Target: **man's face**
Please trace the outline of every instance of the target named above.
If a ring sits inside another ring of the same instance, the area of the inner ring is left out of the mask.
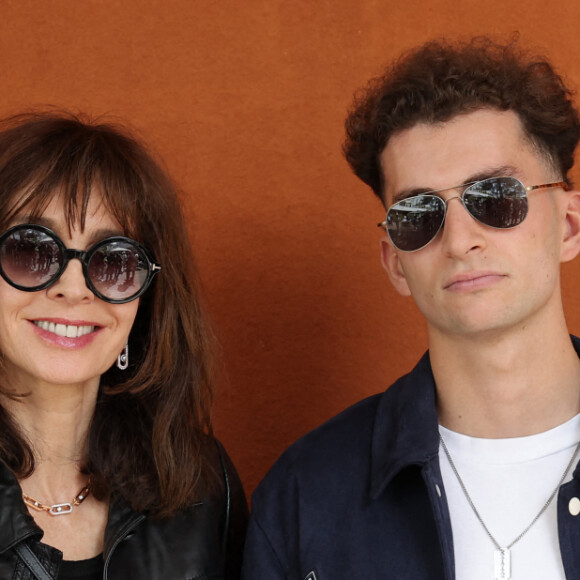
[[[411,294],[428,322],[430,333],[437,332],[449,335],[470,335],[521,327],[554,315],[561,306],[559,274],[560,262],[572,258],[578,252],[566,246],[568,208],[571,195],[559,188],[537,190],[529,193],[529,210],[527,218],[513,229],[494,229],[477,222],[469,215],[458,198],[448,202],[444,227],[430,244],[417,252],[406,253],[395,249],[387,237],[382,241],[383,264],[397,290],[403,294]],[[439,125],[419,124],[392,137],[380,157],[386,181],[387,207],[407,192],[418,190],[440,190],[472,181],[483,175],[490,177],[508,175],[518,178],[526,186],[562,180],[525,139],[518,116],[512,112],[483,110],[459,116]],[[459,196],[462,190],[458,187],[438,194],[445,200]]]

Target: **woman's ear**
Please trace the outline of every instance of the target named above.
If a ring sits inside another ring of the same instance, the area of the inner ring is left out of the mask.
[[[381,259],[383,267],[386,271],[395,289],[403,296],[410,296],[411,294],[401,262],[399,258],[399,254],[392,244],[389,238],[385,236],[381,241]]]
[[[568,262],[575,258],[580,252],[580,191],[573,190],[566,193],[566,200],[564,210],[564,217],[565,221],[564,225],[560,256],[560,262]]]

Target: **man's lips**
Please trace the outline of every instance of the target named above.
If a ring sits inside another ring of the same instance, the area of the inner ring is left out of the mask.
[[[444,289],[447,290],[459,292],[482,289],[490,286],[496,283],[505,277],[505,275],[495,272],[484,271],[482,272],[469,272],[471,273],[457,275],[453,277],[444,285]]]

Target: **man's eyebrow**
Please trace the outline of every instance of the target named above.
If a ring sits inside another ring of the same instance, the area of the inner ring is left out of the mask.
[[[402,190],[394,195],[392,203],[396,203],[404,199],[415,196],[425,194],[435,194],[453,189],[460,188],[469,184],[494,177],[516,177],[521,176],[521,171],[510,165],[504,165],[491,168],[487,168],[477,173],[467,176],[463,182],[459,184],[455,184],[442,189],[433,189],[425,187],[411,188]]]

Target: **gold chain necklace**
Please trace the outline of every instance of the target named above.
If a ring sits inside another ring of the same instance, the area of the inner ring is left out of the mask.
[[[44,511],[53,516],[64,515],[70,514],[73,510],[73,508],[79,506],[86,498],[90,494],[91,484],[90,478],[87,483],[73,499],[70,503],[63,503],[51,505],[46,505],[23,493],[22,494],[23,499],[26,504],[37,511]]]

